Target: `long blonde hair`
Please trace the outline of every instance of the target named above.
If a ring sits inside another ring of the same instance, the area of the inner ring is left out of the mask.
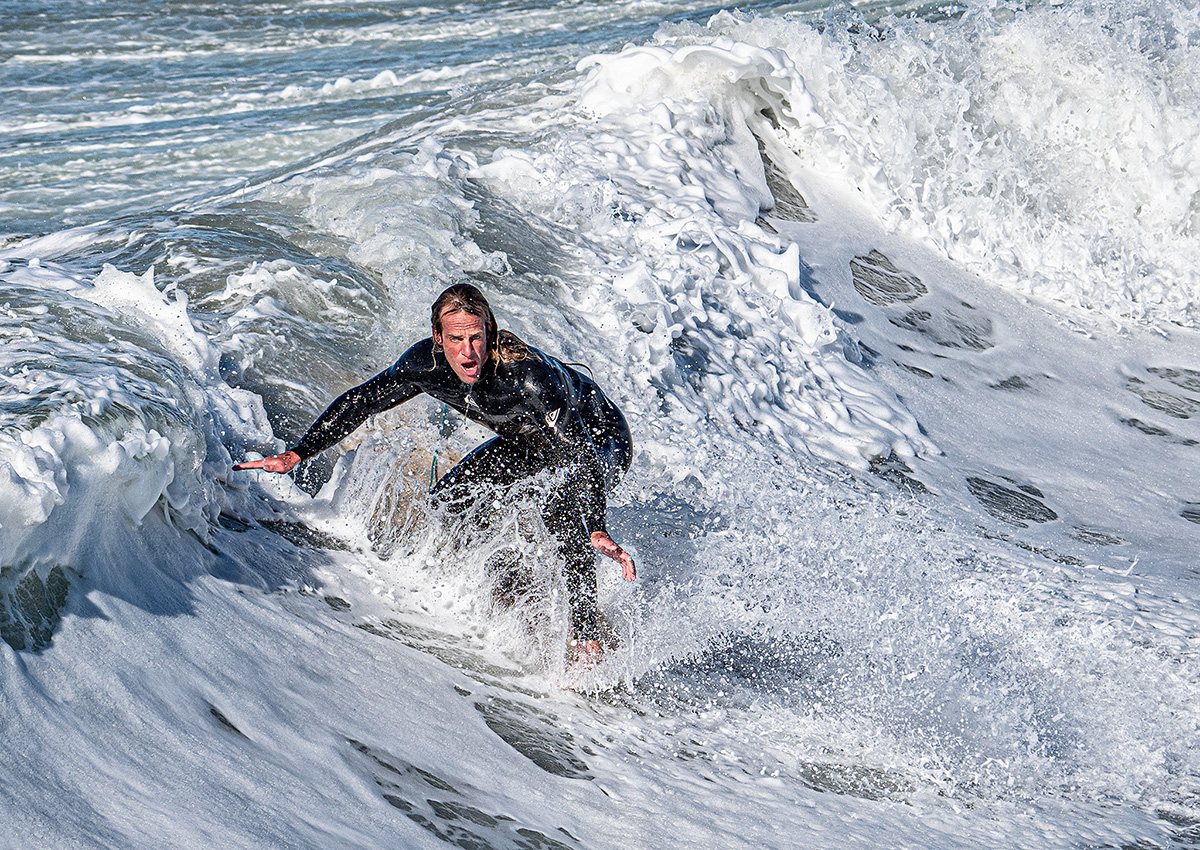
[[[499,363],[507,363],[524,360],[531,356],[528,345],[511,331],[499,329],[493,312],[485,297],[477,287],[468,283],[457,283],[444,290],[435,301],[431,309],[431,324],[435,337],[442,335],[441,321],[444,314],[462,312],[479,317],[484,321],[489,357],[493,357]]]

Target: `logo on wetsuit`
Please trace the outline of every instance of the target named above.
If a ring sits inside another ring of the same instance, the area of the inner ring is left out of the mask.
[[[545,420],[547,424],[551,429],[555,429],[561,410],[562,409],[555,409],[555,410],[545,415]]]

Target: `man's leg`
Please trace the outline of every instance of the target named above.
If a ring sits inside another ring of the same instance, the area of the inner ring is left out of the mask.
[[[467,513],[486,490],[489,495],[537,472],[539,468],[509,442],[494,438],[473,450],[445,475],[431,491],[431,498],[453,515],[460,516]],[[529,567],[522,562],[518,550],[506,546],[493,553],[485,567],[493,582],[493,596],[500,605],[509,607],[529,592],[533,582]],[[469,522],[464,518],[463,534],[471,530],[486,531],[490,524],[490,511],[483,511],[481,515],[472,516]]]
[[[480,445],[470,452],[442,478],[431,490],[431,495],[436,503],[446,506],[452,514],[461,514],[475,502],[482,487],[491,488],[506,486],[532,474],[538,470],[530,470],[527,458],[510,443],[497,437]]]
[[[582,513],[577,496],[582,486],[575,475],[569,474],[556,482],[542,505],[543,522],[553,538],[562,561],[569,602],[572,635],[577,642],[603,640],[598,611],[595,554],[582,519]],[[468,510],[477,498],[480,487],[507,486],[540,472],[544,467],[510,443],[494,437],[468,454],[432,490],[432,496],[447,506],[451,513],[460,514]]]
[[[602,636],[597,603],[597,583],[594,551],[584,524],[576,495],[580,485],[568,475],[550,494],[543,508],[545,524],[556,542],[559,554],[563,561],[564,577],[568,593],[572,636],[577,641],[600,640]]]

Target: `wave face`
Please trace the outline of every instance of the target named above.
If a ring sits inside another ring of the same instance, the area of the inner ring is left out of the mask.
[[[971,6],[954,22],[903,21],[800,34],[786,22],[765,18],[744,23],[727,16],[715,26],[732,37],[784,48],[810,90],[819,93],[818,121],[788,135],[813,167],[852,179],[888,230],[918,239],[989,280],[1035,296],[1093,309],[1117,319],[1195,325],[1197,160],[1193,137],[1198,68],[1193,48],[1198,24],[1194,3],[1150,3],[1032,4],[1022,10],[996,3]]]
[[[260,3],[83,13],[21,0],[4,62],[9,144],[0,151],[0,334],[0,681],[2,821],[14,846],[436,847],[831,846],[1013,847],[1192,846],[1200,828],[1195,540],[1200,358],[1195,331],[1199,12],[1181,2],[926,5],[762,4],[738,13],[671,3],[325,4],[286,11]],[[563,583],[524,492],[487,508],[492,534],[464,539],[421,500],[429,479],[488,435],[423,398],[381,415],[291,478],[231,471],[234,461],[288,446],[335,396],[384,368],[427,331],[427,307],[445,286],[466,279],[485,289],[503,326],[566,361],[584,364],[631,420],[635,463],[609,507],[610,530],[639,560],[636,584],[600,564],[600,601],[619,643],[600,668],[566,690]],[[520,559],[529,574],[519,594],[493,572],[500,556]]]

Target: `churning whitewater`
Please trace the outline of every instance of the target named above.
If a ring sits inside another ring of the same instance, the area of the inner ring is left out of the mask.
[[[1200,486],[1200,316],[1200,10],[1194,2],[972,2],[950,5],[762,2],[737,11],[677,2],[316,3],[78,4],[21,0],[6,11],[0,125],[0,762],[0,846],[62,847],[915,848],[1191,847],[1200,845]],[[432,480],[491,433],[422,396],[379,416],[289,478],[231,468],[293,444],[334,397],[385,368],[428,331],[429,304],[457,281],[481,287],[505,329],[592,375],[630,419],[634,465],[609,503],[608,528],[639,562],[631,585],[609,561],[598,564],[600,604],[620,644],[580,680],[563,669],[569,627],[565,584],[529,492],[490,506],[492,533],[461,540],[425,498]],[[498,551],[516,552],[532,574],[528,591],[510,605],[488,566]]]

